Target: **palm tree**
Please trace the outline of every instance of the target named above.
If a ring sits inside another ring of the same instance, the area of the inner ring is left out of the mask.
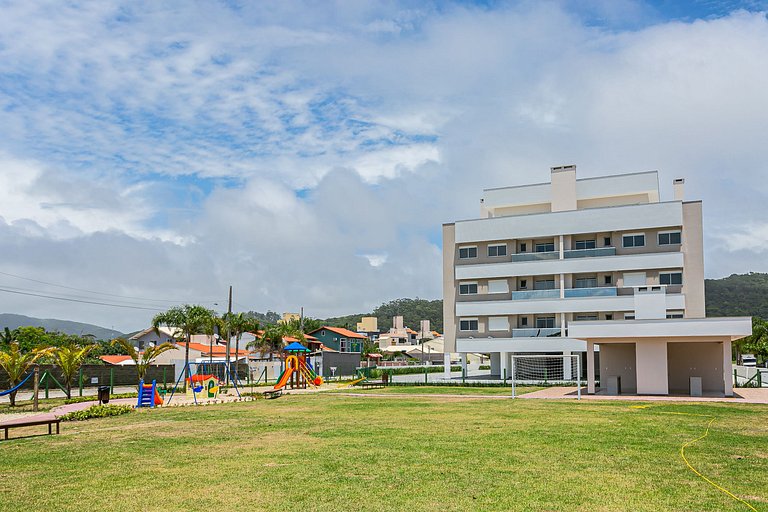
[[[269,325],[265,327],[264,334],[249,344],[247,348],[254,348],[263,351],[276,352],[280,350],[284,347],[284,338],[289,337],[295,338],[303,342],[306,338],[303,332],[290,324],[291,323],[280,323]]]
[[[185,304],[185,305],[171,308],[167,311],[159,314],[154,317],[152,323],[156,331],[162,325],[172,328],[178,329],[186,341],[185,354],[185,376],[188,381],[190,375],[189,364],[189,345],[192,334],[204,333],[213,336],[216,314],[215,312],[202,306]]]
[[[126,338],[117,338],[111,341],[112,346],[119,346],[125,353],[131,357],[135,364],[139,381],[144,380],[148,368],[158,356],[167,351],[179,349],[175,345],[167,342],[160,345],[149,346],[140,353]]]
[[[41,358],[50,355],[54,348],[40,348],[34,349],[28,352],[22,352],[19,347],[19,342],[13,341],[6,350],[0,352],[0,366],[8,376],[9,382],[9,388],[12,388],[20,382],[23,375]],[[17,391],[13,391],[10,395],[10,403],[11,407],[15,406],[15,399]]]
[[[71,386],[73,377],[78,371],[87,355],[95,348],[95,345],[87,345],[83,346],[73,345],[65,345],[57,348],[53,352],[53,361],[60,369],[66,388],[65,392],[68,399],[71,398]]]
[[[229,326],[235,337],[235,368],[234,375],[237,376],[239,368],[239,348],[242,335],[247,332],[257,332],[260,326],[258,321],[242,312],[240,313],[230,315],[229,320]]]

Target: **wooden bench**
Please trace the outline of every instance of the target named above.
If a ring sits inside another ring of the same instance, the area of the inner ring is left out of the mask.
[[[276,390],[272,390],[264,391],[263,394],[266,399],[274,399],[280,397],[284,391],[281,389]]]
[[[56,426],[56,434],[60,434],[60,424],[61,420],[50,413],[49,415],[42,415],[25,418],[20,418],[0,423],[0,429],[4,429],[4,440],[9,440],[9,430],[13,428],[19,428],[40,425],[48,425],[48,434],[53,435],[52,428],[54,423]]]

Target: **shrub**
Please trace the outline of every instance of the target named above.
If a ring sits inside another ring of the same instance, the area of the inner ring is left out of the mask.
[[[133,411],[133,407],[126,405],[120,405],[109,404],[105,405],[94,405],[86,409],[65,414],[59,418],[63,421],[80,421],[88,419],[122,415]]]

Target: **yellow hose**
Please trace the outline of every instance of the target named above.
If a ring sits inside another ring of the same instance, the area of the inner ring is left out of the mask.
[[[724,488],[705,476],[690,464],[685,455],[685,449],[708,436],[710,428],[716,418],[708,415],[678,412],[656,411],[661,414],[681,415],[702,417],[710,419],[705,430],[704,434],[695,439],[683,443],[680,448],[680,455],[688,468],[695,474],[706,482],[733,499],[745,505],[754,512],[759,512],[751,504]],[[635,409],[645,409],[650,407],[650,405],[636,405],[629,407]]]

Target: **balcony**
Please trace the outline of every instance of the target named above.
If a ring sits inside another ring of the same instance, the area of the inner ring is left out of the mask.
[[[511,255],[511,261],[514,262],[535,261],[550,260],[554,260],[559,259],[559,251],[547,251],[545,252],[541,252],[519,253]]]
[[[559,289],[549,289],[545,290],[516,291],[511,292],[511,300],[525,300],[560,298],[560,293]]]
[[[618,295],[618,289],[615,287],[593,287],[591,288],[574,288],[565,290],[565,298],[602,297],[613,297]]]
[[[558,326],[554,328],[526,328],[512,329],[512,337],[555,337],[561,335],[561,330]]]
[[[616,247],[602,247],[604,248],[584,249],[570,250],[564,251],[564,259],[576,258],[595,257],[612,256],[616,255]]]

